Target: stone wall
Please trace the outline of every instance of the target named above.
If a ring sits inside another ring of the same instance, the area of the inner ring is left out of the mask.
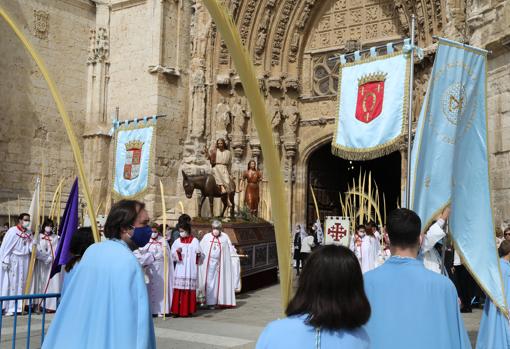
[[[488,75],[487,108],[489,120],[489,136],[490,172],[492,187],[493,210],[497,227],[510,221],[510,180],[508,174],[510,170],[510,44],[510,0],[478,0],[473,2],[472,6],[468,9],[467,20],[470,37],[470,44],[493,51],[488,56]]]
[[[46,84],[40,72],[10,28],[0,20],[0,50],[2,54],[0,65],[0,148],[2,167],[0,178],[0,216],[6,216],[9,210],[13,216],[18,213],[17,195],[20,195],[20,211],[28,211],[36,177],[40,175],[42,160],[46,165],[47,189],[47,200],[49,202],[61,176],[66,179],[65,193],[69,192],[75,173],[75,166],[73,156],[63,124]],[[95,15],[94,5],[89,1],[79,0],[2,0],[1,4],[19,26],[41,56],[55,81],[63,99],[76,133],[79,137],[83,132],[85,113],[85,102],[87,90],[87,50],[90,28],[94,25]]]

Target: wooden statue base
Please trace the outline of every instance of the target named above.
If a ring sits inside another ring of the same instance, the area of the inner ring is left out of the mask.
[[[240,259],[241,263],[242,291],[243,292],[263,287],[277,282],[277,270],[278,262],[274,227],[271,223],[261,220],[254,222],[236,221],[228,222],[222,222],[223,230],[229,237],[240,255],[247,255],[247,257]],[[211,224],[212,220],[201,218],[193,218],[192,223],[193,232],[199,240],[206,234],[211,231]]]

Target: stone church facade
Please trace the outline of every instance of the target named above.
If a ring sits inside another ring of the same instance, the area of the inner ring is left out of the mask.
[[[0,0],[2,5],[23,29],[45,60],[55,78],[80,139],[88,177],[96,205],[109,202],[113,162],[113,140],[109,132],[114,118],[122,120],[157,114],[167,115],[159,120],[155,140],[155,155],[149,190],[144,198],[155,217],[161,213],[158,184],[160,179],[165,183],[167,205],[173,213],[181,200],[188,212],[196,213],[197,199],[186,200],[181,186],[182,173],[195,174],[211,171],[203,150],[220,137],[227,137],[233,156],[233,176],[239,179],[249,160],[254,159],[264,171],[264,159],[241,83],[224,42],[202,3],[194,0]],[[419,111],[435,52],[433,36],[444,36],[490,50],[488,78],[489,135],[494,212],[498,223],[510,218],[510,180],[506,174],[510,166],[510,0],[394,0],[225,0],[255,66],[260,88],[266,100],[274,142],[280,154],[292,223],[306,221],[308,193],[308,161],[316,149],[332,141],[337,99],[338,62],[329,58],[335,55],[396,41],[409,36],[411,14],[415,12],[417,20],[417,42],[426,55],[415,64],[415,118]],[[69,186],[76,173],[73,158],[61,121],[40,73],[6,25],[0,22],[0,46],[2,50],[0,94],[0,153],[4,159],[0,183],[0,217],[28,208],[34,182],[41,170],[41,162],[46,162],[47,206],[60,178],[64,178]],[[271,205],[266,181],[261,184],[260,215],[269,220]],[[405,183],[406,145],[401,144],[401,184]]]

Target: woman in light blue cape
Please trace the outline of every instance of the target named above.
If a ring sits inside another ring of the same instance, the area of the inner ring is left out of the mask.
[[[477,341],[476,349],[510,349],[510,327],[509,320],[494,304],[489,297],[487,297],[483,310]],[[507,305],[510,304],[510,241],[504,240],[499,247],[500,263],[500,267],[506,294]]]

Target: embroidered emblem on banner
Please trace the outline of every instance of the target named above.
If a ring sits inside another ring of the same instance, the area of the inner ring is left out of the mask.
[[[373,73],[361,77],[358,81],[358,90],[356,110],[355,115],[357,120],[365,123],[369,123],[380,115],[382,111],[384,95],[384,85],[387,74],[385,73]]]
[[[140,141],[131,141],[125,144],[126,150],[126,154],[124,168],[124,173],[123,177],[127,180],[132,180],[138,177],[140,173],[140,167],[143,147],[144,143]]]
[[[347,230],[343,227],[341,223],[335,223],[332,227],[328,229],[327,234],[332,237],[333,240],[337,242],[341,241],[341,239],[347,235]]]

